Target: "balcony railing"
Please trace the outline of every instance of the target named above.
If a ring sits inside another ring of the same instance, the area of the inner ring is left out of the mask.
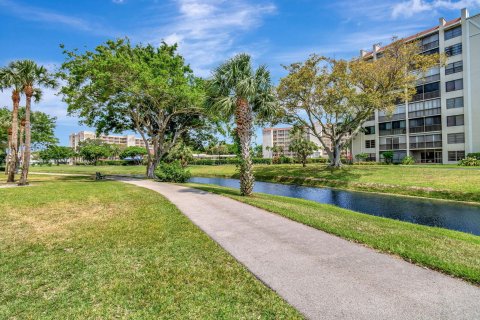
[[[412,102],[436,98],[440,97],[440,90],[438,90],[434,91],[425,93],[421,93],[417,94],[412,97]]]
[[[406,143],[392,143],[388,144],[381,144],[380,147],[380,151],[395,150],[405,150],[406,148]]]
[[[409,118],[415,118],[427,116],[432,116],[441,114],[441,108],[434,108],[432,109],[427,109],[409,112]]]
[[[378,122],[386,122],[398,120],[404,120],[406,117],[405,113],[400,113],[398,114],[389,115],[383,116],[379,116],[379,118]]]
[[[439,41],[438,40],[422,45],[421,47],[421,51],[427,51],[431,49],[439,47]]]
[[[406,128],[397,128],[399,129],[394,129],[380,130],[379,135],[382,136],[389,135],[406,134]]]
[[[440,80],[440,74],[436,74],[434,75],[428,76],[417,80],[417,85],[420,85],[432,82],[435,82]]]
[[[441,131],[442,127],[441,124],[437,124],[439,125],[430,125],[426,126],[410,127],[409,129],[410,133],[430,132],[433,131]]]
[[[410,149],[418,149],[433,148],[437,148],[442,147],[442,141],[436,141],[434,142],[422,142],[410,143]]]

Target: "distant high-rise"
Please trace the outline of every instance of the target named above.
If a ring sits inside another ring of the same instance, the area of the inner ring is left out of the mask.
[[[122,136],[110,135],[101,135],[97,137],[95,133],[87,131],[81,131],[77,133],[72,133],[69,137],[70,146],[75,150],[77,150],[79,143],[89,139],[96,139],[100,140],[105,143],[110,144],[114,144],[118,145],[122,147],[136,146],[145,147],[145,143],[144,143],[143,139],[135,137],[134,135],[126,135]]]

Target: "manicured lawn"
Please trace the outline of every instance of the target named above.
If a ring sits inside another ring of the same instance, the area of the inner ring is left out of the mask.
[[[196,184],[187,184],[193,187],[225,196],[269,211],[310,226],[355,242],[361,243],[380,251],[397,255],[408,261],[434,269],[466,280],[476,284],[480,284],[480,237],[460,232],[409,223],[355,212],[333,206],[306,200],[256,193],[251,197],[240,197],[238,190],[234,189],[210,185]]]
[[[255,165],[254,172],[256,179],[261,181],[276,182],[314,186],[323,186],[364,191],[391,193],[416,196],[455,200],[480,202],[480,168],[469,168],[454,166],[387,166],[383,165],[361,166],[347,166],[341,169],[333,170],[321,164],[311,164],[304,168],[300,165]],[[232,165],[223,165],[221,166],[191,166],[190,169],[193,176],[237,177],[236,167]]]
[[[116,318],[141,319],[289,319],[302,318],[298,313],[271,290],[266,287],[220,247],[194,225],[163,197],[152,191],[113,181],[95,182],[85,177],[57,177],[32,175],[30,187],[0,189],[0,319],[112,319]]]
[[[30,171],[33,172],[65,173],[84,174],[95,174],[95,172],[100,172],[103,174],[109,174],[111,175],[116,174],[120,175],[125,174],[141,175],[145,175],[146,171],[146,167],[142,165],[143,166],[87,166],[61,165],[57,166],[53,165],[51,166],[35,166],[31,167]]]

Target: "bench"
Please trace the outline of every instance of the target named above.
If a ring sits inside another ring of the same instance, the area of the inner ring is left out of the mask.
[[[100,172],[96,172],[95,179],[96,180],[104,180],[106,179],[106,175],[102,175]]]

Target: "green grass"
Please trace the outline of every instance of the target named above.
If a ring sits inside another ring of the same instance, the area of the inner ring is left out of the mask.
[[[455,166],[423,166],[419,165],[413,166],[388,166],[382,165],[360,166],[346,166],[341,169],[333,170],[321,164],[311,164],[304,168],[300,165],[255,165],[254,174],[257,180],[262,181],[323,187],[322,186],[363,191],[388,193],[424,197],[463,201],[480,202],[480,168],[467,168]],[[193,176],[238,178],[235,165],[223,165],[221,166],[191,166],[190,169]]]
[[[210,185],[196,184],[187,184],[193,187],[225,196],[269,211],[310,226],[355,242],[361,243],[385,253],[397,255],[408,261],[464,279],[480,286],[480,237],[456,231],[419,225],[390,219],[363,214],[329,205],[306,200],[257,193],[250,197],[240,197],[238,190],[229,188]]]
[[[92,166],[80,165],[76,166],[72,165],[53,165],[51,166],[35,166],[31,167],[30,172],[37,172],[60,173],[87,174],[95,174],[95,172],[100,172],[103,174],[112,175],[116,174],[121,175],[125,174],[132,175],[145,175],[146,171],[146,166]]]
[[[149,190],[113,181],[96,182],[84,177],[56,177],[32,175],[30,187],[0,188],[0,319],[111,319],[115,318],[142,319],[294,319],[302,316],[271,290],[266,287],[159,194]]]

